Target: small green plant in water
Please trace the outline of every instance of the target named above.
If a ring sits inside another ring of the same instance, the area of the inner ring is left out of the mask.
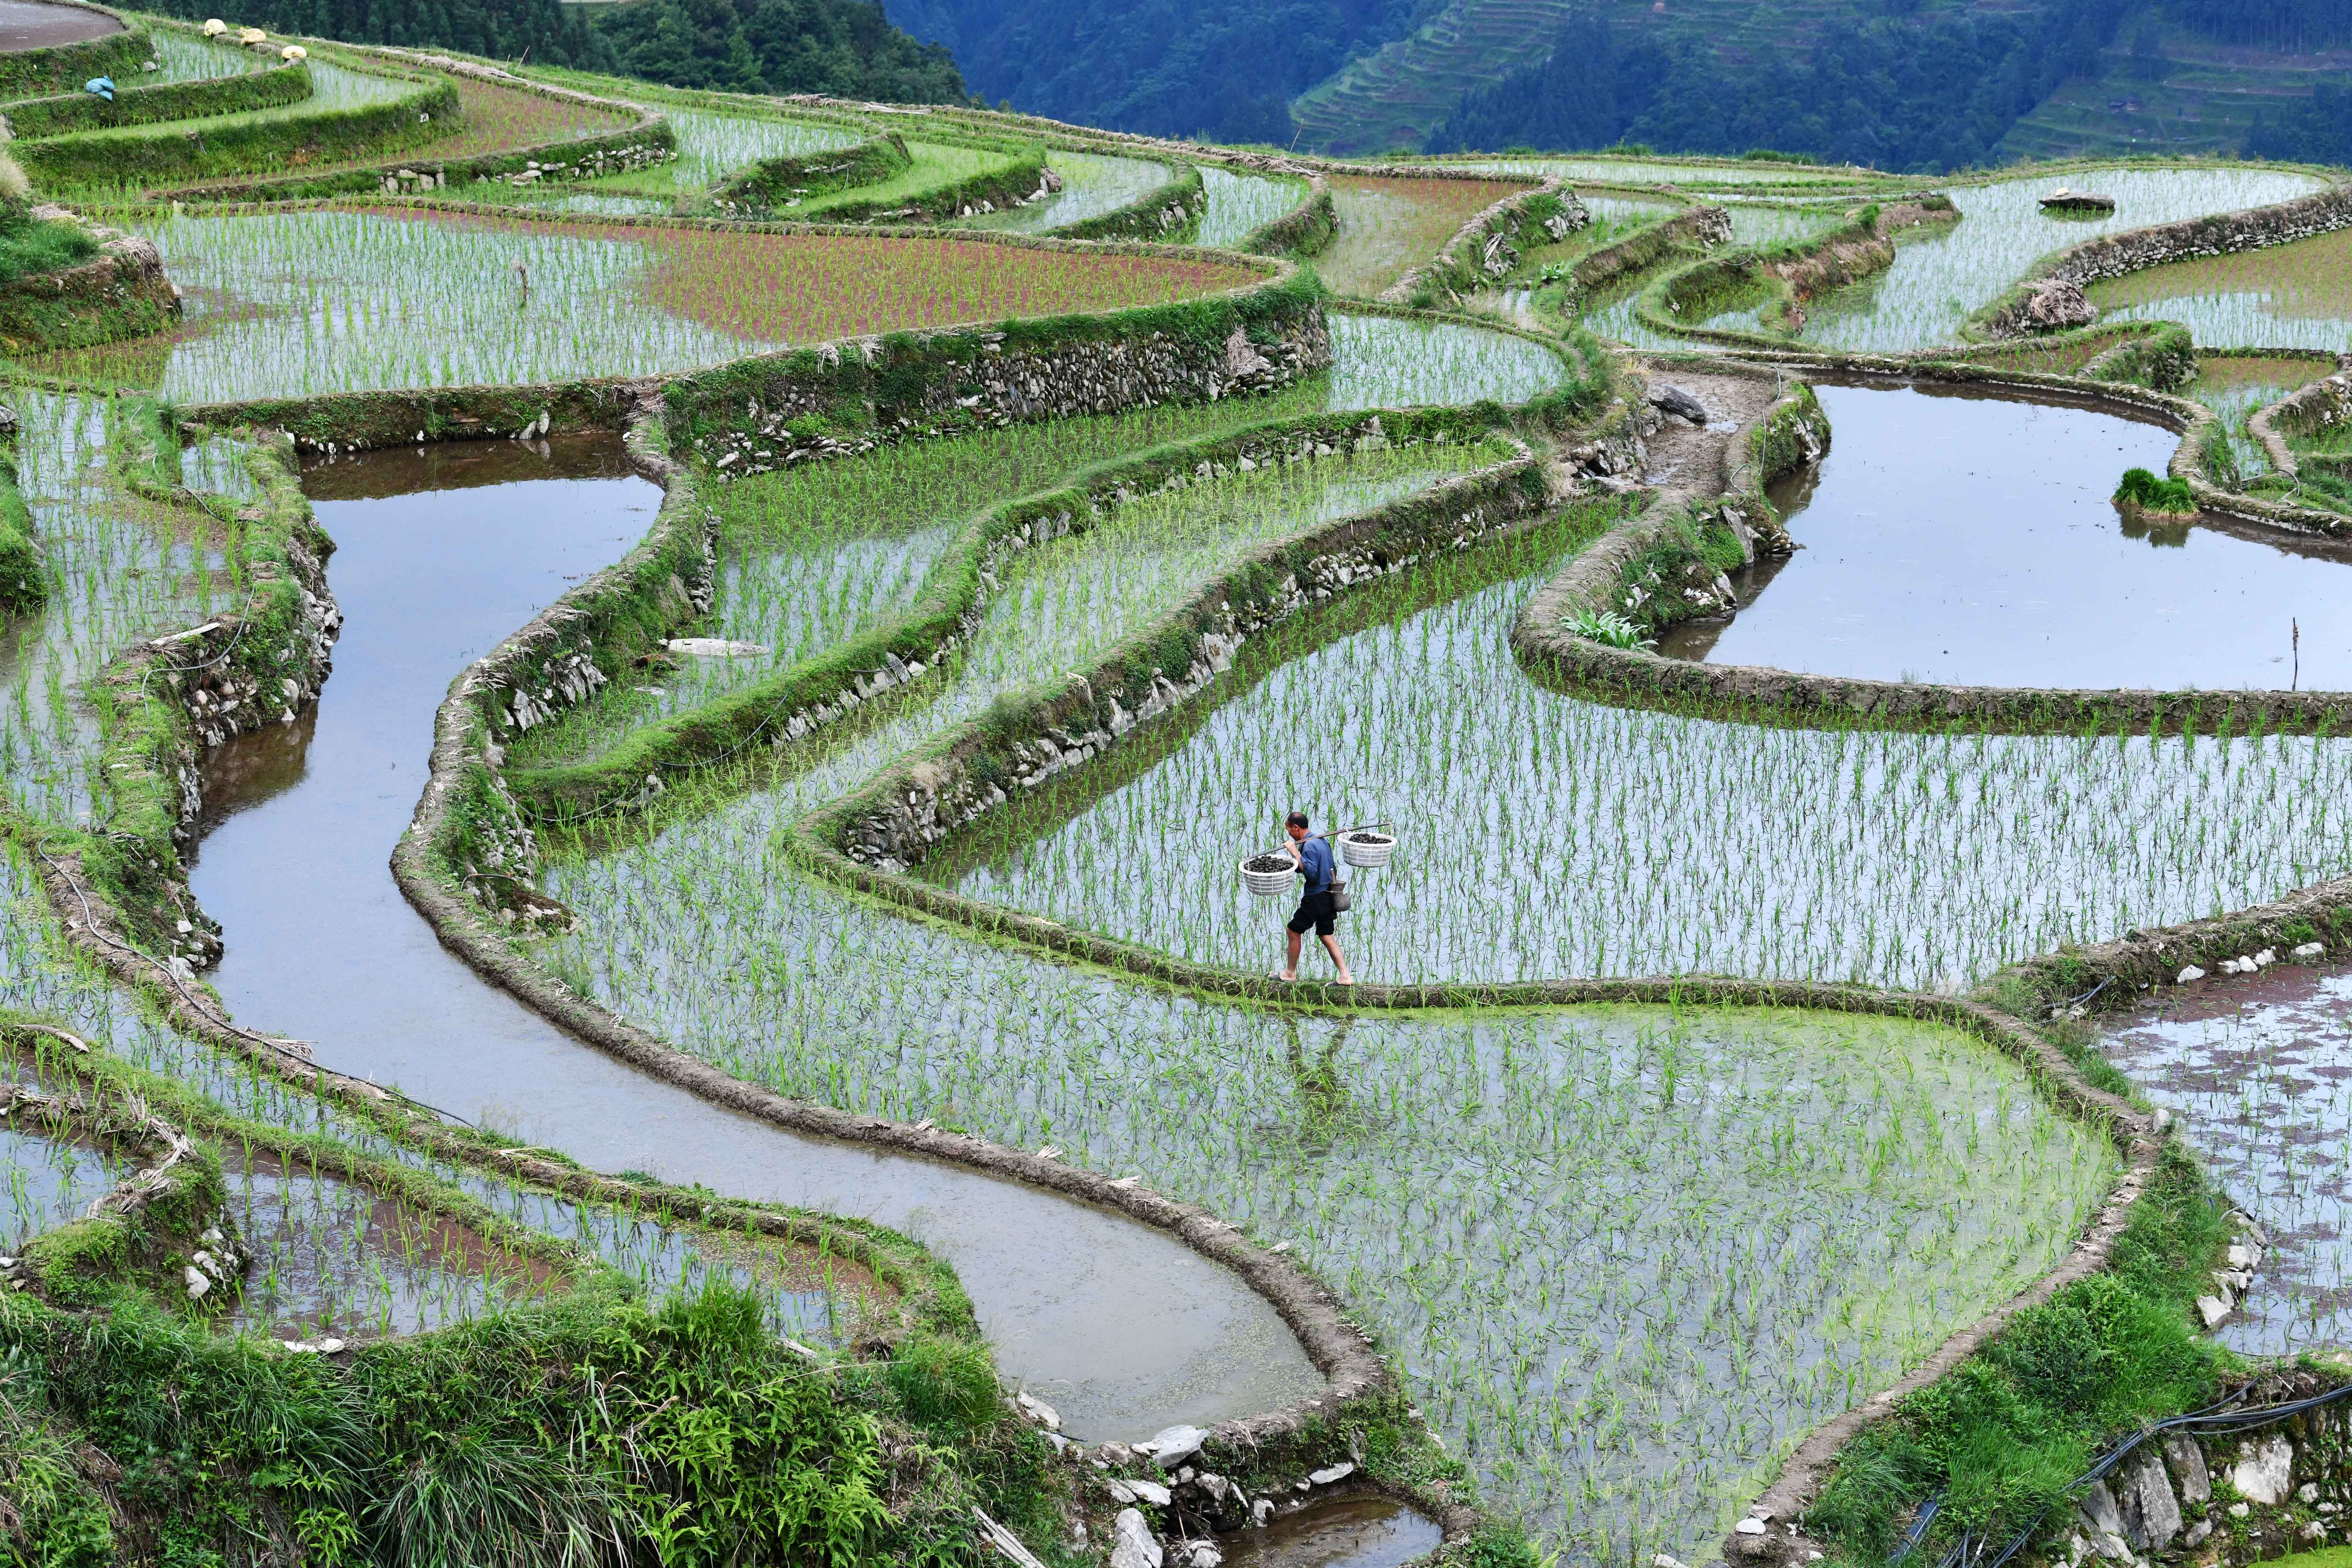
[[[1655,647],[1654,640],[1642,636],[1642,628],[1622,614],[1613,610],[1596,610],[1590,607],[1561,618],[1560,625],[1577,637],[1612,647],[1628,649]]]
[[[2181,479],[2158,477],[2144,468],[2127,469],[2112,498],[2117,505],[2147,513],[2171,516],[2192,516],[2199,509],[2189,483]]]

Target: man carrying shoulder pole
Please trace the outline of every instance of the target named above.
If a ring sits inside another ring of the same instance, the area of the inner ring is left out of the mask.
[[[1292,859],[1306,882],[1301,901],[1287,925],[1286,964],[1272,976],[1282,982],[1296,982],[1304,933],[1312,926],[1338,970],[1337,984],[1355,984],[1336,934],[1337,912],[1331,886],[1334,874],[1333,852],[1326,837],[1308,837],[1308,816],[1295,810],[1286,818],[1287,842],[1280,847]]]

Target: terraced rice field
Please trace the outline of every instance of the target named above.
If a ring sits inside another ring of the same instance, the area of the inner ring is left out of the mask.
[[[2107,317],[2171,321],[2189,325],[2200,344],[2259,349],[2310,349],[2338,353],[2352,351],[2352,229],[2275,247],[2176,263],[2100,283],[2087,292]]]
[[[1336,292],[1364,298],[1376,297],[1412,268],[1432,258],[1472,216],[1523,187],[1506,181],[1374,177],[1335,175],[1329,180],[1339,229],[1328,247],[1316,257],[1313,263],[1324,282]]]
[[[1174,171],[1166,165],[1142,159],[1118,157],[1055,149],[1046,154],[1046,164],[1064,181],[1064,188],[1042,200],[959,221],[962,226],[1030,234],[1051,233],[1141,203],[1173,178]]]
[[[1257,174],[1205,163],[1196,165],[1203,180],[1207,202],[1197,234],[1197,242],[1204,247],[1233,247],[1257,229],[1295,211],[1309,195],[1307,182],[1292,178]]]
[[[1599,1009],[1421,1019],[1298,1017],[1173,998],[906,922],[805,881],[781,855],[781,829],[907,742],[903,734],[803,750],[750,799],[658,825],[651,838],[557,866],[547,887],[583,915],[581,935],[552,944],[546,961],[614,1006],[742,1077],[877,1115],[950,1120],[1202,1201],[1268,1241],[1286,1241],[1342,1286],[1403,1355],[1424,1405],[1507,1499],[1581,1557],[1687,1548],[1723,1527],[1742,1489],[1803,1428],[1940,1334],[1942,1324],[2042,1266],[2105,1182],[2110,1156],[2096,1141],[2031,1110],[2004,1063],[1927,1029],[1803,1017]],[[1868,1293],[1823,1289],[1825,1258]],[[1308,732],[1346,723],[1308,703]],[[1820,1136],[1830,1126],[1874,1129],[1860,1141]],[[1160,885],[1187,905],[1209,884]],[[1951,1116],[1949,1095],[1982,1107],[1973,1119]],[[1884,1202],[1915,1216],[1890,1231]],[[1973,1228],[1998,1212],[2023,1227]]]
[[[896,331],[1161,302],[1241,287],[1260,275],[1226,261],[993,248],[975,240],[781,235],[331,208],[166,217],[140,226],[163,247],[175,279],[201,302],[177,341],[63,356],[51,363],[78,373],[138,382],[174,399],[198,402],[396,386],[529,382],[687,369],[780,346]]]
[[[2055,219],[2041,214],[2037,202],[2053,182],[2038,176],[1948,187],[1963,217],[1957,224],[1900,245],[1892,268],[1870,280],[1809,303],[1805,341],[1860,352],[1900,353],[1951,341],[1969,316],[1992,301],[2042,257],[2098,236],[2284,201],[2319,188],[2322,181],[2298,173],[2238,168],[2119,168],[2069,172],[2067,183],[2116,196],[2118,209],[2105,219]],[[2224,346],[2242,346],[2200,333],[2199,338]]]

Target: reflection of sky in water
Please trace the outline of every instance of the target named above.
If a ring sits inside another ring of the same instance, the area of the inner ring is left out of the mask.
[[[5,1200],[0,1200],[0,1250],[14,1255],[29,1237],[57,1226],[77,1220],[128,1171],[128,1166],[89,1147],[0,1126],[0,1179],[5,1182]]]
[[[2274,1244],[2241,1312],[2219,1331],[2223,1343],[2252,1354],[2352,1343],[2352,1239],[2346,1235],[2352,1211],[2352,974],[2289,967],[2239,980],[2213,980],[2175,994],[2113,1028],[2103,1048],[2150,1100],[2182,1117],[2182,1135],[2210,1164],[2221,1187],[2263,1224]]]

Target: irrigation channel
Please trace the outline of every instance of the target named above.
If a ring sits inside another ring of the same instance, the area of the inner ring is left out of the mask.
[[[415,805],[437,704],[450,675],[583,576],[623,554],[650,522],[659,491],[630,475],[615,437],[373,454],[311,470],[320,521],[338,544],[329,576],[346,618],[332,679],[301,721],[238,738],[207,757],[207,831],[193,869],[193,887],[229,933],[215,984],[241,1021],[315,1041],[320,1060],[610,1171],[635,1170],[733,1195],[872,1218],[919,1237],[952,1264],[972,1300],[1005,1375],[1040,1392],[1079,1436],[1140,1437],[1177,1422],[1208,1422],[1278,1407],[1316,1393],[1321,1382],[1273,1309],[1237,1278],[1160,1232],[1077,1202],[940,1164],[794,1136],[643,1076],[562,1034],[446,954],[402,899],[383,860]]]
[[[1772,495],[1801,550],[1732,574],[1737,615],[1683,622],[1661,638],[1661,652],[1684,658],[1877,679],[2041,688],[2352,689],[2352,545],[2211,520],[2151,525],[2120,517],[2108,500],[2119,473],[2133,466],[2164,473],[2179,437],[2164,427],[2048,398],[1927,384],[1894,389],[1881,384],[1817,388],[1836,436],[1824,461],[1776,485]]]

